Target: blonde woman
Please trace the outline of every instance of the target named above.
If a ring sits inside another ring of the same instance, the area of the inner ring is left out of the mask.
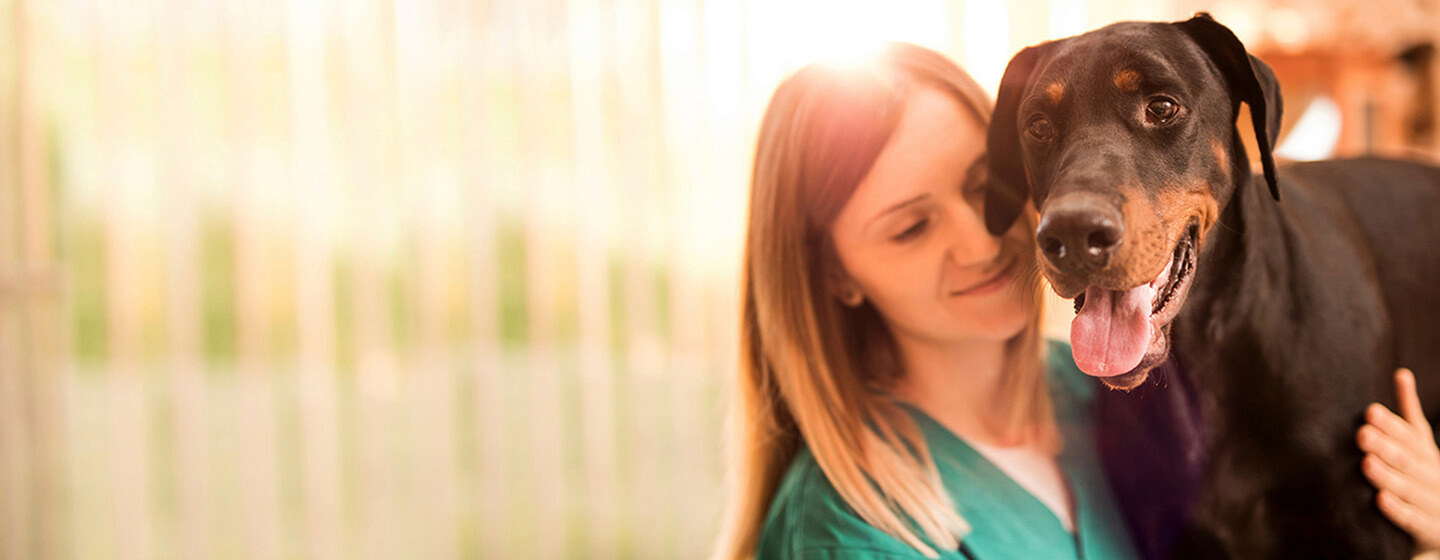
[[[1104,480],[1090,433],[1090,401],[1098,387],[1072,363],[1069,347],[1044,341],[1038,332],[1041,284],[1033,262],[1033,209],[1001,238],[990,237],[983,222],[984,140],[991,102],[971,78],[941,54],[913,45],[891,44],[867,64],[843,67],[812,64],[786,80],[776,91],[764,117],[755,161],[744,274],[742,362],[732,431],[733,495],[717,558],[1047,558],[1129,559],[1136,555]],[[1430,470],[1412,465],[1396,472],[1440,475],[1440,458]],[[1423,449],[1412,436],[1392,436],[1395,447]],[[1401,431],[1387,422],[1381,435],[1388,437]]]

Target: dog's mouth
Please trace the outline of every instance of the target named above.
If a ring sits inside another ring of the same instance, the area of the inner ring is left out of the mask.
[[[1082,371],[1097,377],[1113,388],[1128,390],[1137,386],[1146,379],[1149,371],[1164,361],[1169,349],[1168,326],[1183,305],[1188,293],[1196,263],[1198,225],[1191,224],[1175,243],[1170,261],[1162,272],[1149,282],[1123,290],[1113,290],[1092,285],[1075,298],[1077,316],[1071,325],[1071,340],[1075,361]]]

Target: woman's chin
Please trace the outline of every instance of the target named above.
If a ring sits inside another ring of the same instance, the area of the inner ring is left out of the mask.
[[[1022,313],[1016,316],[1010,323],[998,326],[996,330],[995,335],[998,340],[1009,340],[1021,334],[1024,330],[1027,324],[1025,315]]]
[[[1024,302],[1011,298],[1006,298],[984,305],[973,305],[963,309],[956,309],[951,316],[957,323],[957,330],[970,333],[976,338],[992,340],[1008,340],[1023,331],[1027,323],[1028,313]]]
[[[1012,310],[996,310],[1003,312],[983,313],[973,313],[969,315],[963,316],[964,324],[954,326],[952,330],[954,338],[971,341],[993,341],[998,342],[1007,341],[1022,333],[1027,324],[1024,309],[1018,307]]]

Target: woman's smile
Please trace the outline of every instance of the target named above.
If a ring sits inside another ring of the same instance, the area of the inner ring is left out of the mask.
[[[995,293],[1011,283],[1019,260],[1012,257],[1010,261],[990,276],[962,289],[950,292],[951,297],[969,297],[986,295]]]

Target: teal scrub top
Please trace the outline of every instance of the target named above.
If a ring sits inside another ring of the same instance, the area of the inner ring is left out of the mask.
[[[1048,348],[1048,380],[1058,424],[1065,442],[1058,461],[1075,501],[1074,533],[1065,530],[1051,510],[968,444],[916,408],[904,405],[925,437],[945,488],[972,530],[962,538],[960,550],[939,550],[941,559],[1046,559],[1127,560],[1137,558],[1102,471],[1092,432],[1092,403],[1099,385],[1076,368],[1067,344],[1051,341]],[[871,558],[886,559],[924,559],[922,553],[867,523],[851,510],[827,480],[808,448],[802,447],[781,481],[766,518],[756,553],[757,560],[797,558],[827,560]]]

